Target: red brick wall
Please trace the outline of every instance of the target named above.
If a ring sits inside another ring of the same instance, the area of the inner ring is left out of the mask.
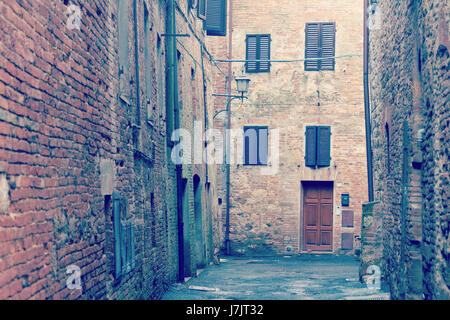
[[[158,298],[178,276],[178,253],[175,168],[167,156],[165,118],[165,56],[166,7],[159,1],[137,1],[137,45],[135,41],[133,0],[128,2],[129,60],[128,81],[119,80],[117,24],[118,14],[117,1],[74,1],[81,11],[81,30],[66,28],[66,1],[7,1],[0,2],[0,254],[0,299],[137,299]],[[135,268],[118,280],[114,279],[114,236],[110,196],[113,190],[119,194],[126,209],[123,219],[135,223]],[[194,81],[188,83],[193,65],[188,54],[183,53],[184,61],[179,70],[184,82],[180,85],[190,87],[193,96],[179,96],[191,102],[184,104],[185,123],[192,125],[192,110],[203,120],[203,82],[200,64]],[[201,62],[199,41],[205,41],[201,21],[187,9],[181,0],[176,12],[180,33],[191,33],[191,38],[182,43]],[[147,123],[147,97],[145,88],[144,33],[144,2],[147,6],[150,21],[151,93],[150,105],[154,108],[154,123]],[[207,225],[217,225],[216,176],[210,173],[210,193],[203,192],[203,204],[210,203],[209,213],[204,215],[205,239],[212,239],[215,228],[207,229]],[[65,284],[69,276],[66,271],[71,264],[81,268],[81,290],[69,290]],[[207,100],[211,95],[212,68],[210,59],[205,58]],[[205,185],[205,166],[185,168],[191,182],[193,173],[198,173]],[[158,69],[156,45],[158,36],[161,40],[162,55],[162,70]],[[209,262],[218,242],[206,241]],[[138,110],[136,85],[139,78],[140,106]],[[119,82],[126,101],[118,99]],[[137,76],[135,54],[137,49],[139,66]],[[104,163],[111,163],[111,171],[105,171]],[[162,71],[163,83],[158,83],[158,73]],[[193,218],[189,226],[194,234]],[[197,268],[192,256],[193,272]],[[163,102],[157,101],[160,93]],[[150,200],[153,192],[153,209]],[[193,213],[191,200],[189,210]]]
[[[242,103],[236,99],[231,105],[231,128],[242,130],[244,126],[259,125],[280,130],[280,148],[279,171],[272,175],[261,175],[260,167],[231,164],[231,198],[230,211],[232,251],[238,254],[289,254],[302,252],[304,245],[302,234],[303,225],[302,214],[302,181],[333,181],[333,225],[332,248],[334,253],[341,252],[341,233],[360,234],[361,218],[361,206],[367,197],[362,66],[362,55],[345,59],[336,59],[336,71],[305,72],[303,62],[272,62],[270,73],[256,73],[246,74],[251,80],[248,94],[249,98]],[[241,60],[246,58],[246,34],[271,34],[271,58],[275,60],[291,60],[303,58],[305,53],[305,23],[310,22],[336,22],[336,55],[362,54],[362,4],[356,5],[354,1],[335,2],[321,1],[310,2],[286,1],[280,7],[280,1],[266,1],[242,0],[233,2],[232,59]],[[314,170],[305,166],[305,128],[309,125],[331,125],[331,166]],[[351,197],[349,209],[354,211],[354,227],[343,228],[341,218],[341,193],[349,192]],[[240,76],[244,63],[238,62],[232,64],[232,76]],[[220,60],[230,58],[227,50],[221,50]],[[221,46],[228,46],[228,37],[221,41]],[[231,93],[235,94],[235,84],[233,79]]]

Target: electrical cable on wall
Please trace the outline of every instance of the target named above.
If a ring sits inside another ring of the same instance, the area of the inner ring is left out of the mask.
[[[304,58],[300,59],[282,60],[233,60],[219,59],[215,59],[216,62],[225,62],[232,63],[237,62],[237,63],[258,62],[281,63],[286,62],[284,63],[298,62],[311,61],[318,60],[337,59],[344,58],[357,57],[361,57],[364,55],[360,54],[351,54],[347,55],[337,56],[332,57],[316,58]]]

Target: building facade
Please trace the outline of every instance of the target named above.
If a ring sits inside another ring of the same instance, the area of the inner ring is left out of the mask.
[[[421,0],[408,2],[380,1],[370,7],[369,42],[370,105],[371,113],[373,165],[375,202],[367,205],[364,214],[363,250],[361,275],[365,276],[368,265],[378,265],[383,283],[387,285],[393,299],[449,299],[450,295],[448,202],[449,124],[449,36],[450,14],[448,1]]]
[[[213,107],[211,74],[215,67],[205,42],[204,9],[189,1],[139,0],[97,1],[3,1],[0,5],[0,197],[0,299],[158,299],[171,283],[195,275],[198,269],[211,262],[220,245],[220,237],[212,237],[220,221],[220,210],[216,196],[223,186],[216,184],[216,165],[206,168],[206,163],[178,165],[173,161],[172,152],[177,141],[172,139],[172,132],[179,127],[193,132],[195,124],[203,129],[212,118]]]
[[[227,1],[229,15],[227,37],[217,40],[221,52],[216,54],[219,66],[235,77],[243,74],[251,79],[247,100],[231,102],[231,129],[236,130],[230,142],[233,150],[230,179],[229,236],[231,253],[247,255],[294,254],[304,252],[352,253],[357,249],[361,223],[361,206],[367,199],[363,81],[363,32],[362,4],[344,0],[332,4],[328,1],[285,1],[281,7],[279,1]],[[306,63],[302,60],[305,56],[311,59]],[[236,91],[233,83],[231,92]],[[344,58],[327,58],[336,56]]]

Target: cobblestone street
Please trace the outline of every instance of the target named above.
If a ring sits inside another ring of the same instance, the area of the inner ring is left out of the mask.
[[[173,285],[164,296],[162,300],[208,300],[219,299],[242,300],[367,300],[371,299],[378,300],[389,300],[389,294],[379,291],[371,291],[363,284],[358,281],[358,260],[353,256],[307,255],[283,257],[246,258],[228,257],[221,259],[220,265],[213,265],[209,266],[195,278],[192,278],[183,284],[178,283]]]

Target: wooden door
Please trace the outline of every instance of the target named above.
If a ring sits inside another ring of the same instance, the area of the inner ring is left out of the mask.
[[[303,182],[303,248],[307,250],[320,251],[332,251],[333,227],[333,182]]]

